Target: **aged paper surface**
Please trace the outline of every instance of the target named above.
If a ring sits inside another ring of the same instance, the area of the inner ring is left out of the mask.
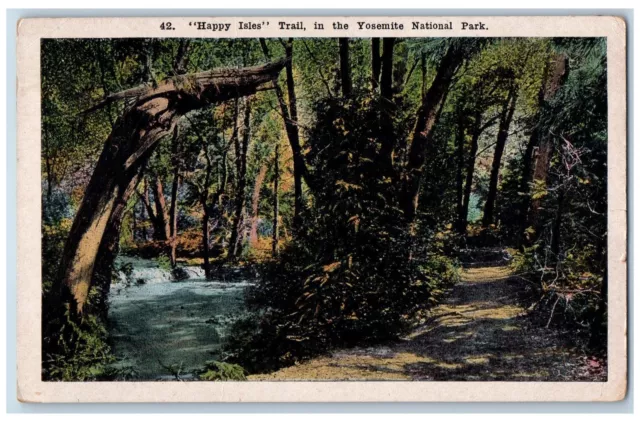
[[[20,21],[18,28],[18,357],[18,399],[27,402],[248,402],[295,401],[299,402],[450,401],[619,401],[626,395],[627,373],[627,290],[626,95],[626,28],[623,20],[615,17],[337,17],[135,18],[30,19]],[[444,381],[267,381],[181,382],[55,382],[42,380],[41,324],[42,316],[42,275],[39,260],[41,248],[41,200],[43,185],[41,181],[41,64],[41,40],[46,39],[105,38],[261,38],[372,37],[430,38],[435,37],[606,37],[608,141],[607,162],[607,243],[608,304],[607,369],[606,382]]]

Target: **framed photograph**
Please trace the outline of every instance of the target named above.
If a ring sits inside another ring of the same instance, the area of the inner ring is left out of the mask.
[[[18,24],[18,399],[25,402],[522,401],[617,401],[625,397],[627,380],[626,21],[615,16],[461,17],[287,17],[76,18],[24,19]]]

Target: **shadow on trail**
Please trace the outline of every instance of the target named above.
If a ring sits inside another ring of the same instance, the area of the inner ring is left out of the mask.
[[[520,381],[602,381],[586,370],[585,359],[557,330],[532,325],[527,317],[526,310],[518,301],[527,285],[510,275],[508,268],[470,268],[463,271],[462,282],[454,287],[444,302],[432,310],[428,318],[401,341],[383,346],[342,350],[297,366],[283,369],[273,374],[258,376],[254,379],[332,379],[355,380],[385,380],[396,379],[452,381],[468,380],[473,381],[499,380]]]

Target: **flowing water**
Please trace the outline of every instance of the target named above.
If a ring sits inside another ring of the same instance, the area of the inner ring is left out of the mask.
[[[138,380],[162,380],[181,379],[190,379],[195,369],[202,368],[207,360],[215,360],[219,355],[219,347],[231,324],[244,310],[244,289],[252,283],[237,276],[233,281],[223,280],[206,280],[202,269],[198,267],[183,267],[182,281],[175,281],[171,271],[158,267],[156,261],[122,257],[118,259],[117,265],[131,264],[133,270],[127,275],[121,271],[119,275],[120,281],[112,285],[110,295],[109,325],[115,354],[119,359],[118,366],[134,368]]]

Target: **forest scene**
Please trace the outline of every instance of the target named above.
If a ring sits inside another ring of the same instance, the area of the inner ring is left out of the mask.
[[[601,381],[607,380],[607,53],[606,38],[475,38],[43,39],[41,44],[42,328],[42,380],[57,381],[419,380],[428,381]]]

